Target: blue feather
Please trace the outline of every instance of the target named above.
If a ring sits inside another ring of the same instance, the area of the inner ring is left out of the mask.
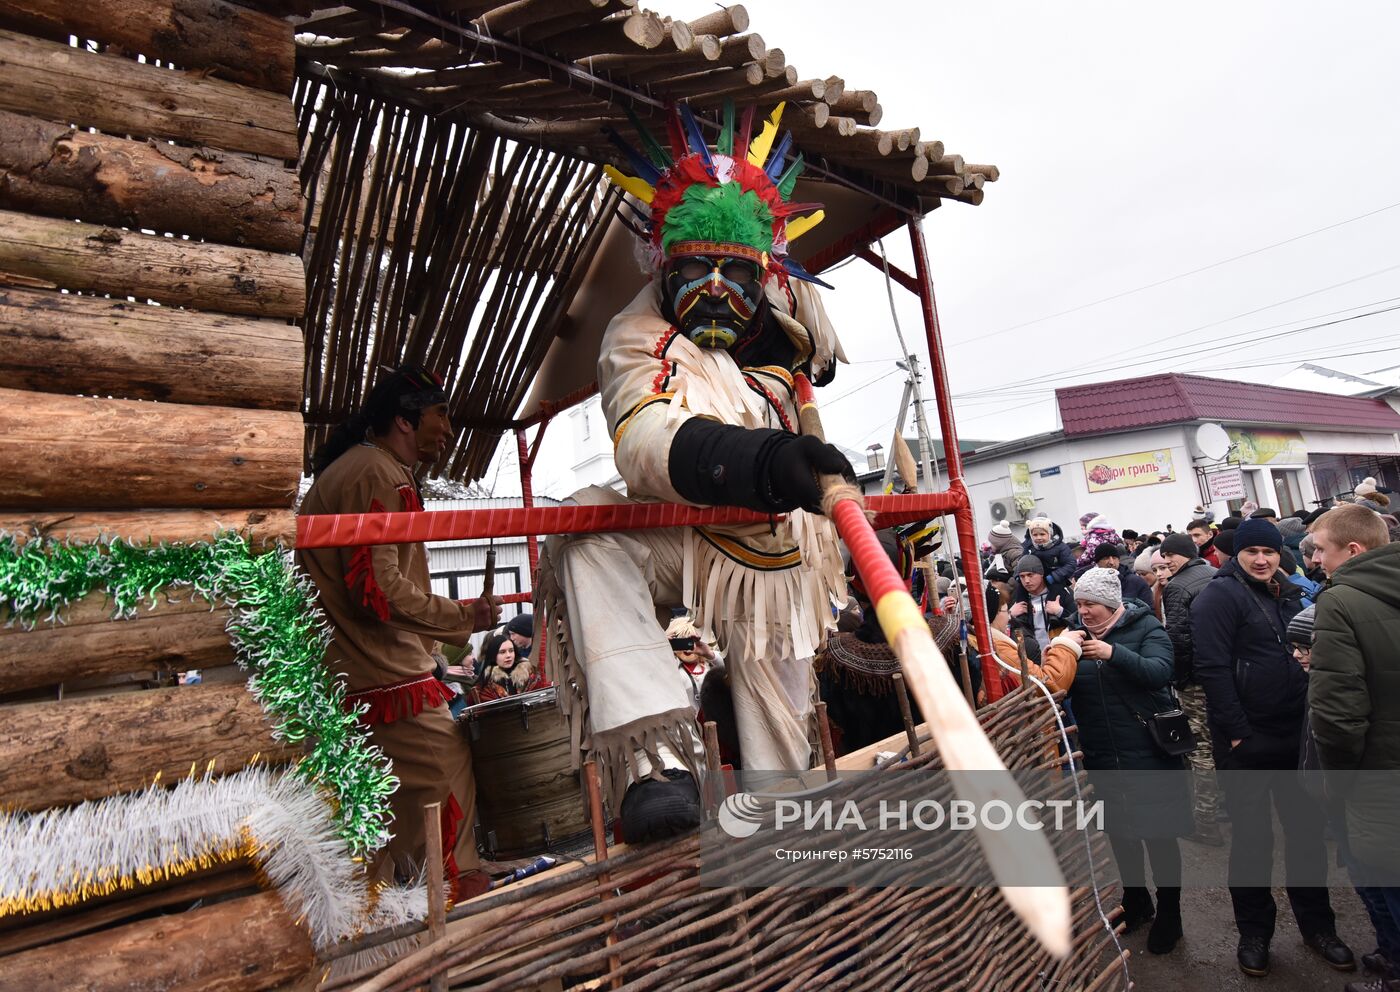
[[[806,271],[799,263],[789,257],[783,257],[782,264],[790,276],[806,282],[812,283],[827,289],[835,289],[831,285]]]
[[[715,171],[710,151],[701,131],[699,125],[688,104],[681,103],[678,108],[692,151],[700,156],[709,175],[714,176]]]
[[[770,179],[776,183],[782,172],[787,154],[792,146],[793,140],[792,133],[788,130],[770,154],[765,170]]]
[[[614,144],[621,150],[628,161],[633,172],[652,186],[657,185],[661,176],[661,172],[652,162],[633,146],[618,132],[610,126],[605,126],[603,130]]]

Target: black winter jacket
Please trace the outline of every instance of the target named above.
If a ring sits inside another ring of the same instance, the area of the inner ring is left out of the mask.
[[[1179,771],[1183,766],[1182,758],[1166,756],[1157,747],[1142,721],[1175,705],[1169,686],[1173,670],[1171,642],[1150,609],[1140,602],[1127,601],[1122,619],[1101,639],[1113,647],[1113,656],[1105,662],[1081,656],[1069,695],[1090,780],[1107,805],[1105,822],[1109,831],[1139,838],[1182,837],[1193,830],[1187,776],[1120,775],[1107,779],[1094,777],[1094,771]]]
[[[1309,678],[1287,646],[1287,625],[1301,609],[1302,592],[1280,570],[1268,587],[1247,577],[1236,560],[1230,559],[1195,597],[1190,608],[1195,677],[1205,690],[1210,728],[1216,755],[1228,753],[1230,740],[1247,738],[1256,731],[1276,739],[1297,738],[1301,733]]]
[[[1058,538],[1053,538],[1047,546],[1037,546],[1028,538],[1021,544],[1026,553],[1035,555],[1041,562],[1044,569],[1047,585],[1065,587],[1075,571],[1075,559],[1068,546]]]
[[[1187,560],[1163,588],[1163,604],[1164,624],[1173,644],[1177,686],[1183,686],[1192,680],[1193,664],[1193,650],[1191,624],[1191,604],[1219,570],[1200,557]]]
[[[1145,580],[1128,565],[1120,564],[1118,568],[1122,595],[1125,599],[1129,598],[1138,600],[1151,609],[1153,605],[1153,599],[1152,590]]]

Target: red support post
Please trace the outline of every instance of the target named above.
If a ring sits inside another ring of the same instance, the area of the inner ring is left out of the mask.
[[[915,272],[923,315],[938,417],[949,480],[949,490],[960,498],[960,506],[953,511],[957,529],[963,571],[968,583],[968,598],[971,620],[981,655],[982,681],[987,700],[993,703],[1002,696],[1002,685],[989,631],[974,519],[963,474],[963,466],[951,404],[951,395],[927,251],[920,220],[915,217],[908,224],[915,262]]]

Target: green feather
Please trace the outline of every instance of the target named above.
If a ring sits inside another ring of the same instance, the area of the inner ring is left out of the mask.
[[[719,154],[732,155],[733,151],[735,116],[735,106],[732,98],[726,98],[723,107],[723,119],[721,132],[717,143],[716,150]]]
[[[648,156],[658,168],[664,171],[673,165],[673,158],[658,141],[649,129],[644,125],[631,108],[627,106],[626,111],[628,118],[639,137],[643,148]]]
[[[662,250],[668,252],[674,243],[688,241],[706,241],[741,244],[760,251],[771,252],[773,219],[771,211],[755,192],[743,190],[738,183],[727,183],[717,187],[693,185],[686,190],[680,203],[666,212],[662,234]]]
[[[777,184],[777,189],[784,200],[790,200],[796,182],[803,170],[804,164],[803,154],[799,152],[780,178]]]

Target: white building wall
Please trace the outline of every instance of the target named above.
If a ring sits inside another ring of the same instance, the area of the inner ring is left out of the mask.
[[[613,446],[599,397],[594,396],[567,411],[573,446],[573,456],[570,463],[574,478],[573,491],[593,485],[601,486],[625,492],[625,487],[617,471],[613,456]]]

